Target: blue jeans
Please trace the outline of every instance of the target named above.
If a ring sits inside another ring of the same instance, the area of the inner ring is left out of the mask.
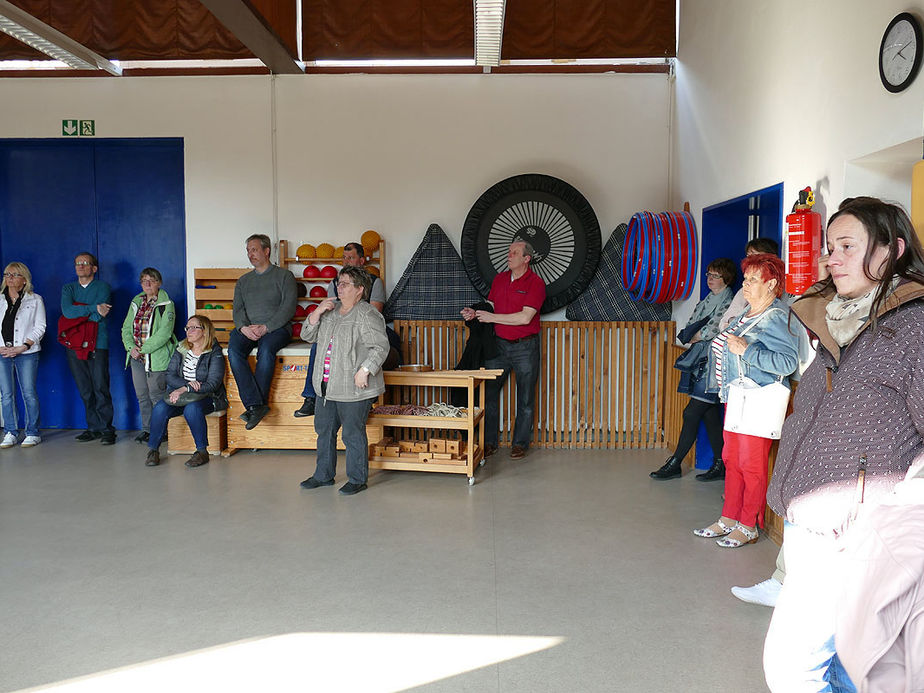
[[[836,654],[834,640],[836,599],[846,576],[842,546],[833,536],[823,536],[786,522],[783,548],[786,568],[785,580],[770,624],[764,649],[764,668],[768,685],[773,693],[805,693],[812,692],[855,693],[856,689]]]
[[[277,352],[291,341],[291,333],[287,325],[267,333],[257,341],[246,338],[237,328],[230,333],[228,348],[228,358],[242,403],[248,409],[268,402],[269,392],[275,369],[275,361]],[[253,347],[257,347],[257,360],[255,372],[251,371],[248,359]]]
[[[349,481],[355,484],[365,484],[368,477],[368,443],[365,424],[374,399],[346,402],[335,401],[319,396],[315,410],[314,424],[317,435],[317,447],[315,479],[324,482],[333,480],[336,473],[337,451],[337,433],[342,427],[342,437],[346,450],[346,470]]]
[[[15,382],[18,382],[22,395],[25,411],[25,436],[39,436],[39,403],[36,390],[37,371],[40,352],[28,353],[9,358],[0,358],[0,409],[2,409],[3,422],[6,432],[17,434],[19,429],[16,402]]]
[[[210,396],[203,399],[189,403],[183,407],[171,405],[166,398],[157,402],[152,411],[150,427],[149,449],[157,450],[166,434],[169,419],[180,415],[184,416],[190,429],[197,450],[208,450],[207,424],[204,416],[214,411],[214,402]]]
[[[516,378],[516,415],[512,441],[513,445],[528,448],[533,435],[534,417],[535,389],[539,373],[540,359],[539,335],[535,337],[514,343],[498,338],[498,356],[485,362],[485,367],[489,369],[503,369],[503,375],[496,379],[486,381],[485,428],[485,444],[497,447],[499,438],[499,395],[512,369]]]
[[[312,381],[317,349],[317,343],[313,343],[310,349],[308,369],[304,388],[302,394],[302,398],[316,398],[316,392],[313,386],[313,381]]]

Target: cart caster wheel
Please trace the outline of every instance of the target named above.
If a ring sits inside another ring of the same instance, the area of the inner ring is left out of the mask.
[[[485,464],[486,460],[483,458],[479,463],[479,467],[483,467]]]
[[[469,476],[468,481],[469,486],[473,486],[475,482],[475,478],[474,477],[470,477]]]

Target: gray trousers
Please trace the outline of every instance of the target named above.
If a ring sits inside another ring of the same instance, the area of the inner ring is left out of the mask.
[[[165,397],[166,391],[166,371],[149,372],[145,371],[144,361],[130,359],[131,370],[133,386],[139,403],[143,431],[150,432],[151,415],[154,405]]]
[[[368,443],[365,425],[374,399],[348,402],[338,402],[319,396],[316,400],[314,424],[317,435],[317,466],[313,476],[316,480],[324,482],[333,480],[336,473],[337,452],[336,443],[337,433],[342,427],[342,437],[346,450],[346,469],[348,480],[356,484],[365,484],[368,477]]]

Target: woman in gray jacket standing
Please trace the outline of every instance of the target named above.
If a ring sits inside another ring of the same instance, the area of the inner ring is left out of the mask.
[[[383,316],[368,302],[373,278],[361,267],[344,266],[339,274],[337,284],[338,298],[326,298],[305,320],[301,334],[303,341],[318,344],[318,356],[312,376],[314,388],[318,395],[314,418],[314,426],[317,433],[317,462],[314,474],[300,484],[303,488],[310,489],[333,485],[336,469],[336,436],[341,427],[346,451],[346,467],[348,482],[338,490],[344,495],[352,495],[365,489],[368,475],[368,443],[365,426],[372,403],[385,389],[381,366],[388,354],[389,346]]]
[[[856,691],[836,655],[835,631],[836,599],[846,578],[844,549],[853,519],[886,498],[924,448],[924,253],[910,220],[902,208],[871,197],[847,199],[832,217],[827,228],[828,255],[824,259],[829,276],[793,304],[792,312],[818,339],[817,356],[805,372],[793,402],[794,411],[785,422],[767,500],[772,509],[784,518],[786,576],[770,625],[764,651],[765,674],[771,691]]]

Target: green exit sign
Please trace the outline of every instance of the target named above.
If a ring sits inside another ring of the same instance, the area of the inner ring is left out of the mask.
[[[62,136],[68,137],[89,136],[95,136],[95,120],[62,119]]]

